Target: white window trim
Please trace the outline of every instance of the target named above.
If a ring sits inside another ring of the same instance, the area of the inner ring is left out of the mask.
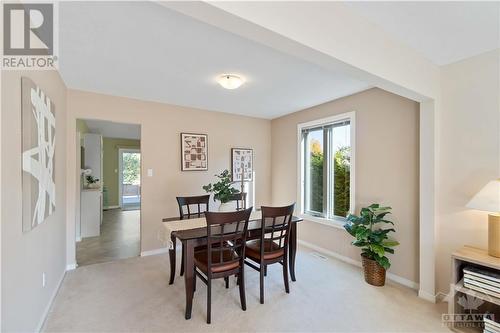
[[[353,213],[355,210],[355,188],[356,152],[355,129],[356,125],[355,118],[355,111],[345,113],[336,115],[307,122],[298,124],[297,127],[297,205],[297,210],[300,216],[306,220],[334,227],[343,227],[346,219],[341,217],[325,218],[310,215],[304,213],[304,174],[304,153],[302,148],[303,144],[302,139],[302,130],[307,128],[329,124],[346,120],[350,121],[351,164],[350,175],[350,206],[349,213]]]

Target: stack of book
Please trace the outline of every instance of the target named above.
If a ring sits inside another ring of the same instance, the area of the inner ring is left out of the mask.
[[[483,269],[477,268],[472,266],[468,266],[463,268],[464,278],[464,287],[498,298],[500,298],[500,273]]]
[[[485,324],[483,332],[486,333],[500,333],[500,323],[494,321],[486,318],[484,318],[484,324]]]

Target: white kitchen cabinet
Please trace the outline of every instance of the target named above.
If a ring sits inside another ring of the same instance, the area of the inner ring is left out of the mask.
[[[83,189],[81,193],[81,238],[100,236],[100,228],[102,217],[102,194],[100,189]]]
[[[100,134],[90,133],[86,133],[83,137],[83,142],[84,152],[83,156],[85,169],[90,169],[92,177],[99,179],[99,183],[101,186],[97,189],[91,189],[83,188],[81,194],[81,206],[80,210],[81,224],[81,238],[99,236],[100,232],[100,226],[102,222],[103,196],[102,197],[103,171],[103,150],[102,137]],[[84,180],[84,186],[87,186],[87,182]]]
[[[95,178],[99,179],[99,183],[102,184],[103,168],[103,163],[102,136],[99,134],[90,133],[86,133],[84,136],[84,164],[86,169],[91,169],[91,175]]]

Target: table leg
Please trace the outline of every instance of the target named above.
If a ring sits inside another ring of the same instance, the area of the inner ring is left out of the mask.
[[[194,294],[194,283],[193,279],[194,271],[194,245],[191,240],[187,240],[183,242],[185,251],[184,254],[184,276],[185,284],[186,300],[185,319],[190,319],[191,317],[193,296]]]
[[[289,247],[289,266],[291,279],[292,281],[296,281],[295,272],[295,264],[297,245],[297,223],[292,223],[290,232]]]
[[[169,283],[170,285],[174,283],[175,274],[176,268],[176,237],[172,235],[171,238],[171,240],[173,244],[173,249],[169,249],[170,272],[170,278]]]

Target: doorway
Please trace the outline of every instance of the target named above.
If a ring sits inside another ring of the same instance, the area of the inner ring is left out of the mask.
[[[77,119],[77,158],[78,164],[77,169],[79,192],[79,203],[77,207],[78,216],[75,227],[76,249],[76,261],[78,266],[82,266],[140,256],[140,231],[141,180],[140,176],[141,168],[140,125],[89,119]]]
[[[136,210],[140,209],[141,197],[141,181],[140,176],[141,172],[140,168],[141,162],[141,154],[139,149],[119,149],[119,204],[122,210]]]

